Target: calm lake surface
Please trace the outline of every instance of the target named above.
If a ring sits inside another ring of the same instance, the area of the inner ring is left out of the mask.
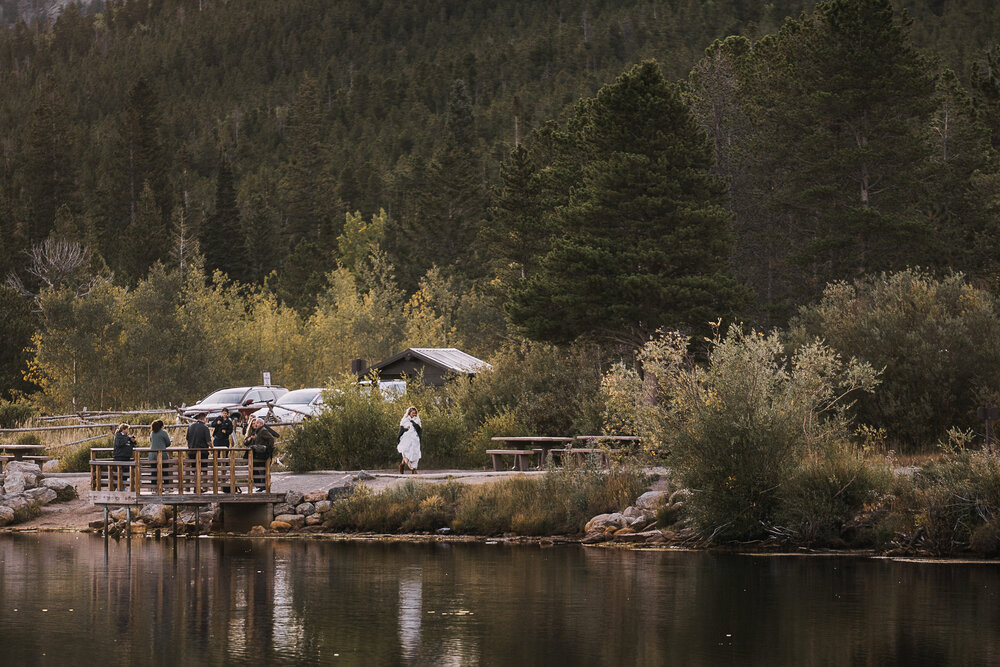
[[[657,551],[623,551],[567,546],[552,547],[472,544],[349,543],[231,539],[105,541],[98,536],[66,534],[0,535],[0,665],[203,665],[243,664],[448,665],[977,665],[1000,664],[1000,565],[902,562],[838,557],[796,558]]]

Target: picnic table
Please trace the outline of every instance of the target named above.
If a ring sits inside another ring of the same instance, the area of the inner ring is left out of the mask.
[[[564,448],[551,449],[552,455],[582,462],[591,456],[597,456],[605,468],[610,464],[610,456],[621,452],[621,449],[612,445],[633,445],[641,439],[637,436],[605,435],[582,435],[576,437],[573,443]]]
[[[498,471],[502,469],[502,457],[509,455],[514,456],[514,467],[522,471],[526,470],[528,461],[535,455],[539,455],[539,467],[544,466],[551,450],[555,448],[569,446],[575,438],[569,437],[537,436],[499,436],[490,438],[493,441],[503,443],[508,448],[486,450],[491,457],[494,470]]]
[[[0,445],[0,451],[4,452],[0,456],[0,460],[5,464],[11,460],[19,461],[26,460],[35,461],[39,463],[50,460],[51,457],[45,455],[45,446],[33,444],[8,444],[6,445]]]

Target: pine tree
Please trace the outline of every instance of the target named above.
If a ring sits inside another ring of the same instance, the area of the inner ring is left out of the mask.
[[[232,165],[224,154],[220,155],[217,173],[215,204],[213,213],[207,218],[200,231],[200,247],[205,259],[205,270],[209,276],[216,270],[220,270],[234,280],[249,281],[252,274],[247,243],[247,234],[241,221],[237,200]]]
[[[66,116],[67,111],[58,94],[51,89],[55,84],[49,84],[33,114],[28,129],[28,143],[24,168],[20,174],[23,180],[29,213],[27,231],[29,241],[39,241],[46,237],[54,224],[56,211],[63,205],[75,205],[75,171],[72,156],[72,149]]]
[[[933,225],[922,209],[923,194],[931,184],[930,149],[924,135],[934,109],[933,63],[920,54],[908,38],[908,19],[895,13],[890,0],[829,0],[798,21],[789,21],[777,35],[764,38],[754,46],[753,70],[747,83],[756,131],[742,156],[759,210],[759,218],[770,222],[765,234],[783,240],[789,247],[784,257],[761,258],[781,265],[781,286],[770,293],[790,306],[817,295],[829,281],[907,265],[934,263]]]
[[[440,266],[451,275],[473,276],[478,272],[478,263],[474,261],[474,243],[477,231],[486,213],[487,196],[479,162],[480,158],[475,136],[471,102],[464,81],[456,80],[451,88],[444,142],[427,167],[423,184],[418,196],[416,214],[409,220],[404,221],[403,232],[408,244],[399,249],[395,258],[400,271],[400,282],[411,288],[432,265]]]
[[[315,79],[306,74],[298,89],[288,120],[288,158],[282,183],[287,218],[285,234],[288,248],[293,248],[302,241],[307,241],[325,249],[332,249],[339,230],[334,223],[343,213],[337,195],[329,157],[329,146],[323,141],[323,129],[318,85]]]
[[[600,90],[596,97],[579,102],[567,128],[573,132],[582,164],[579,181],[568,191],[567,204],[552,212],[561,236],[541,261],[538,272],[513,293],[507,309],[513,321],[523,327],[529,337],[566,343],[584,334],[637,345],[659,327],[696,328],[733,311],[743,296],[729,272],[728,260],[732,241],[730,214],[725,210],[725,186],[711,171],[711,150],[675,86],[666,81],[655,63],[647,60]]]

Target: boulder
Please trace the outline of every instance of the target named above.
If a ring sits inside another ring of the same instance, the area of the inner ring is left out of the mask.
[[[353,495],[354,488],[354,484],[346,484],[346,485],[331,487],[327,493],[328,500],[333,501]]]
[[[14,495],[12,496],[6,496],[3,500],[3,504],[13,510],[14,514],[14,523],[20,523],[31,519],[39,515],[41,511],[39,504],[22,495]]]
[[[51,489],[57,493],[58,501],[61,502],[71,500],[78,498],[78,493],[76,487],[66,480],[57,478],[47,477],[42,480],[41,484],[45,487]]]
[[[41,478],[41,473],[37,473],[19,470],[12,471],[8,470],[5,476],[4,486],[5,494],[10,495],[16,495],[21,493],[28,489],[36,488]],[[9,465],[16,462],[11,461]]]
[[[110,516],[112,520],[117,521],[124,521],[127,517],[127,511],[125,507],[119,507],[110,511]]]
[[[640,509],[655,512],[658,507],[666,501],[667,497],[666,492],[660,491],[650,491],[641,495],[635,502],[635,506]]]
[[[296,513],[303,516],[308,516],[314,514],[316,510],[314,505],[310,502],[303,502],[296,506],[295,509]]]
[[[3,491],[5,495],[14,496],[23,493],[26,489],[23,476],[23,474],[14,472],[7,475],[4,484]]]
[[[42,468],[43,473],[55,473],[59,472],[61,468],[61,462],[57,459],[52,459],[43,463]]]
[[[323,499],[314,503],[316,513],[324,513],[330,510],[332,506],[331,501]]]
[[[249,535],[257,537],[262,536],[266,534],[266,530],[263,526],[259,525],[255,525],[250,529]]]
[[[647,516],[646,511],[634,506],[630,506],[621,513],[628,519],[634,519]]]
[[[602,531],[609,527],[613,527],[615,529],[620,528],[625,526],[627,521],[625,517],[622,513],[611,513],[609,514],[602,514],[594,517],[586,524],[584,532],[587,533]]]
[[[291,526],[289,523],[282,521],[276,519],[270,523],[270,530],[277,532],[286,532],[290,530]]]
[[[9,524],[14,522],[15,517],[15,513],[13,509],[6,506],[0,505],[0,527],[5,526]]]
[[[275,517],[275,521],[287,523],[291,528],[296,529],[301,528],[305,523],[305,517],[297,514],[283,514]]]
[[[362,470],[354,478],[355,480],[366,481],[374,480],[375,478],[374,476],[366,471]]]
[[[285,502],[293,507],[303,502],[304,494],[298,491],[291,490],[286,493],[285,498]]]
[[[314,490],[305,494],[304,499],[307,502],[314,503],[323,500],[327,500],[327,492],[320,490]]]
[[[295,514],[295,509],[293,505],[286,503],[276,503],[273,508],[273,513],[275,516],[283,514]]]
[[[32,474],[37,477],[41,477],[42,471],[39,465],[33,462],[25,461],[17,461],[13,460],[8,462],[5,468],[5,473],[9,475],[14,472],[22,472]]]
[[[133,522],[129,527],[130,533],[134,535],[145,535],[147,526],[143,522]]]
[[[314,513],[305,517],[305,526],[313,526],[321,524],[323,520],[319,515]]]
[[[41,505],[47,505],[53,502],[57,499],[57,493],[53,490],[46,487],[37,487],[35,488],[29,489],[24,492],[25,496]]]
[[[167,525],[170,517],[168,506],[161,504],[149,504],[142,507],[138,518],[144,522],[148,527],[163,527]]]
[[[97,530],[103,530],[105,527],[105,523],[103,519],[100,519],[89,522],[88,526],[92,529]]]

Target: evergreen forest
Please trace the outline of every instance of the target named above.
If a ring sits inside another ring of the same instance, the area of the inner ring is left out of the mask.
[[[804,310],[822,299],[829,284],[910,270],[916,282],[957,276],[989,294],[1000,284],[1000,6],[988,0],[775,0],[583,0],[404,3],[391,0],[109,0],[65,6],[56,17],[21,2],[0,2],[0,337],[0,394],[7,400],[29,395],[45,408],[160,406],[192,401],[216,387],[257,382],[263,369],[287,387],[319,384],[346,371],[355,357],[376,361],[409,346],[457,346],[484,359],[525,340],[599,358],[598,366],[629,358],[661,328],[708,336],[711,322],[744,323],[762,330],[818,321]]]

